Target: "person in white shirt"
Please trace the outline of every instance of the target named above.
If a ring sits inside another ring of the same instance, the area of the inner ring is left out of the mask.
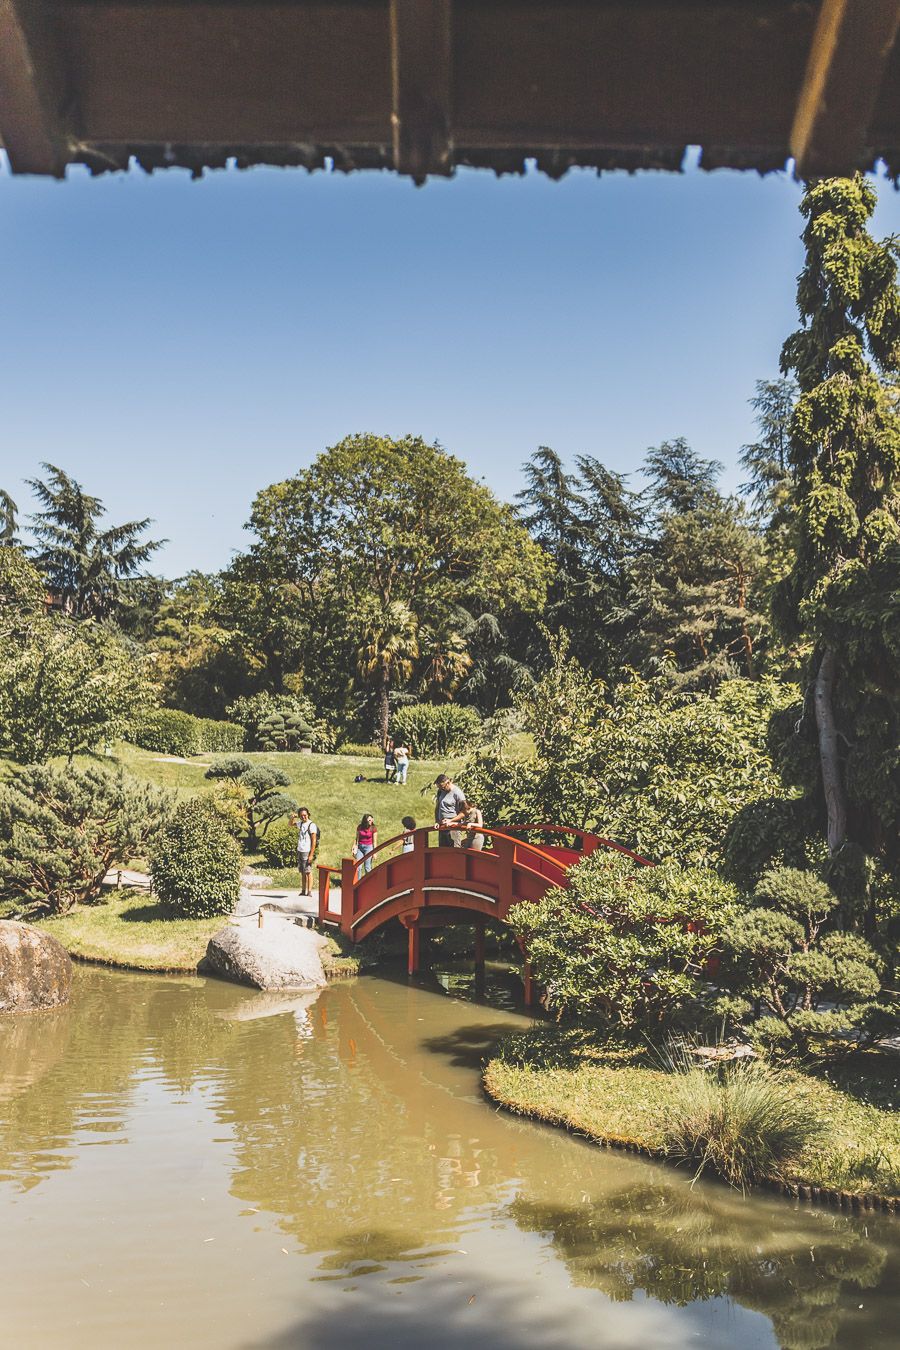
[[[319,835],[318,826],[312,821],[308,807],[300,807],[298,813],[290,817],[290,823],[298,830],[298,868],[301,878],[301,895],[312,896],[312,866],[317,850]]]

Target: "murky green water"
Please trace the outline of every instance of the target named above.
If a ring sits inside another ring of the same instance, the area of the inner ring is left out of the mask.
[[[478,1066],[485,1045],[519,1018],[373,977],[330,988],[313,1001],[252,993],[221,983],[78,970],[72,1006],[61,1014],[0,1021],[0,1345],[31,1347],[411,1347],[671,1347],[888,1350],[900,1346],[900,1222],[884,1217],[855,1218],[768,1199],[745,1200],[713,1185],[691,1188],[681,1174],[589,1146],[496,1112],[479,1097]]]

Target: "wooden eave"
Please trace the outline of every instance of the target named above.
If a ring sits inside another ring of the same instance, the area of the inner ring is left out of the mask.
[[[0,0],[0,135],[14,172],[64,175],[68,163],[84,163],[94,171],[182,166],[196,173],[228,163],[395,169],[419,181],[467,165],[520,173],[529,159],[553,177],[572,167],[679,169],[688,146],[699,146],[705,168],[780,169],[793,156],[803,177],[845,173],[884,160],[892,177],[900,174],[900,0],[448,0]]]

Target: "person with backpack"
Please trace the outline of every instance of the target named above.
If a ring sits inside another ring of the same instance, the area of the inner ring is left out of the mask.
[[[301,879],[301,895],[312,896],[312,866],[320,840],[319,827],[312,821],[309,809],[303,805],[297,813],[290,816],[290,824],[298,830],[297,854],[298,858],[298,869]]]

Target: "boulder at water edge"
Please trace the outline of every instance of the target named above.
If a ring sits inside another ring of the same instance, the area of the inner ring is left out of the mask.
[[[267,919],[264,928],[248,925],[229,925],[212,937],[200,967],[202,973],[216,975],[263,990],[282,989],[313,989],[323,987],[326,983],[321,954],[328,940],[317,932],[273,916]]]
[[[2,920],[0,924],[0,1014],[8,1012],[24,1012],[57,1006],[68,1002],[71,987],[72,965],[69,955],[57,940],[42,930],[11,920]]]

